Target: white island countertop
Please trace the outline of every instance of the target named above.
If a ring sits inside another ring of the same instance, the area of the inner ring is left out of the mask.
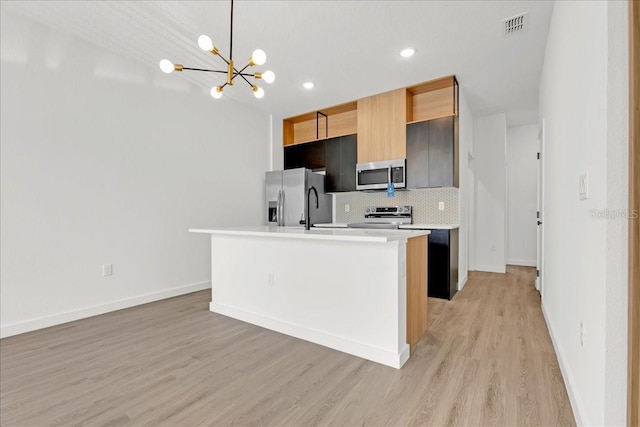
[[[459,224],[405,224],[398,227],[401,229],[423,230],[436,229],[455,229],[459,228]],[[348,223],[322,223],[320,224],[314,224],[314,227],[321,228],[348,228]]]
[[[261,237],[317,240],[350,241],[380,243],[384,243],[396,241],[405,241],[410,238],[426,235],[430,233],[428,230],[388,230],[370,229],[318,228],[306,230],[302,227],[255,226],[247,226],[245,227],[230,227],[206,229],[189,229],[190,232],[220,235]]]
[[[406,224],[399,227],[402,229],[444,229],[450,230],[453,229],[458,229],[460,224]]]

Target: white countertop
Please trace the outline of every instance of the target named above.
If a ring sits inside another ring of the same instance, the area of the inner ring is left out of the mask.
[[[459,228],[459,224],[409,224],[405,225],[401,225],[400,228],[403,229],[423,229],[421,230],[428,229],[455,229]]]
[[[247,236],[278,238],[287,238],[317,240],[348,241],[383,243],[397,241],[403,241],[409,238],[428,235],[430,231],[424,230],[395,230],[363,229],[325,228],[306,230],[301,227],[254,226],[249,226],[245,227],[235,227],[208,229],[189,229],[189,232],[222,235]]]
[[[408,224],[406,225],[402,225],[398,228],[403,229],[427,230],[434,229],[455,229],[459,228],[459,224]],[[324,223],[322,224],[314,224],[314,227],[323,228],[347,228],[349,224],[345,223]]]

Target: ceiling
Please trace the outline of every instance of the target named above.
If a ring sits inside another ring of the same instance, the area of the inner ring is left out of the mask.
[[[259,100],[254,98],[248,86],[240,82],[225,90],[223,99],[210,102],[238,102],[279,117],[287,117],[455,73],[473,112],[478,116],[506,112],[508,126],[537,123],[538,90],[553,2],[537,1],[248,1],[238,0],[234,2],[234,27],[233,52],[236,63],[244,63],[256,47],[267,52],[267,63],[255,71],[273,70],[277,80],[271,85],[260,82],[267,95]],[[225,57],[229,52],[229,1],[46,1],[2,2],[2,7],[14,10],[46,25],[71,34],[131,60],[131,69],[143,67],[153,79],[180,90],[193,90],[208,94],[210,88],[223,82],[225,76],[198,72],[163,74],[157,64],[163,58],[192,67],[223,68],[223,62],[198,48],[197,39],[200,34],[208,34]],[[502,19],[529,11],[529,29],[523,33],[508,37],[503,36]],[[417,53],[409,59],[401,58],[398,51],[408,46],[415,48]],[[313,81],[317,86],[310,91],[302,88],[303,81]]]

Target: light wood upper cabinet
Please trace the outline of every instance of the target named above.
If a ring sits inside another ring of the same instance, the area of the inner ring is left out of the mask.
[[[357,118],[356,109],[357,103],[355,101],[324,109],[317,112],[312,112],[283,120],[283,145],[286,146],[304,143],[353,134],[357,132],[356,123]]]
[[[427,82],[407,88],[407,123],[412,123],[437,119],[445,117],[458,116],[458,83],[455,76],[449,76]]]
[[[406,158],[406,125],[408,116],[407,93],[406,88],[397,90],[365,98],[357,101],[357,124],[358,144],[357,163]]]

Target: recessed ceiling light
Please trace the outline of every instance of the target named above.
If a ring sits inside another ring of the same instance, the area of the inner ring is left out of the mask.
[[[303,87],[306,89],[311,89],[316,85],[312,82],[305,82],[304,84],[303,82]]]
[[[414,56],[415,50],[412,48],[404,48],[400,53],[401,56],[407,58],[412,56],[413,54]]]

